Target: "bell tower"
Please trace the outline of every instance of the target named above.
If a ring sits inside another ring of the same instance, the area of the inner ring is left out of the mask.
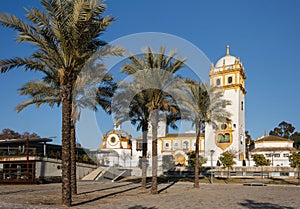
[[[217,160],[221,153],[229,150],[235,153],[239,161],[244,160],[245,154],[245,97],[246,93],[245,86],[245,82],[246,78],[243,65],[239,58],[231,55],[229,45],[226,45],[226,55],[217,61],[215,65],[212,64],[210,71],[210,85],[223,91],[223,99],[231,101],[231,105],[226,106],[226,109],[231,115],[230,121],[225,123],[218,123],[217,128],[213,128],[210,124],[206,126],[205,139],[205,149],[206,153],[214,153],[214,157],[213,161]],[[237,166],[241,164],[237,162]]]

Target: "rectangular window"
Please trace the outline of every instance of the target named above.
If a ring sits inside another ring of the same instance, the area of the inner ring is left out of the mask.
[[[141,151],[143,147],[143,142],[141,141],[136,141],[136,149],[137,151]]]
[[[289,153],[285,153],[284,152],[283,157],[289,157]]]
[[[289,176],[289,172],[280,172],[280,176]]]
[[[243,112],[244,106],[243,108],[244,104],[242,100],[241,105],[241,109]]]
[[[276,153],[272,156],[276,157],[280,157],[280,154],[278,153]]]
[[[266,154],[266,157],[271,157],[271,154]]]
[[[174,141],[173,145],[175,150],[180,148],[179,143],[178,141]]]

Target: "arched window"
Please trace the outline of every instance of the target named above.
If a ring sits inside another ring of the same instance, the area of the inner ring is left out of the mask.
[[[230,134],[229,133],[221,134],[222,133],[218,134],[218,138],[217,142],[220,143],[229,143],[230,141]]]
[[[188,141],[184,141],[183,144],[183,150],[189,150],[189,142]]]
[[[224,142],[230,142],[230,134],[228,133],[225,134]]]
[[[170,145],[169,142],[166,142],[165,144],[165,148],[166,150],[170,149]]]
[[[233,78],[231,77],[232,76],[228,77],[228,84],[231,84],[233,82]]]
[[[174,142],[174,149],[179,149],[179,143],[178,142]]]
[[[222,143],[224,140],[224,135],[222,134],[218,134],[218,143]]]
[[[220,79],[217,79],[216,81],[216,85],[219,86],[221,83]]]

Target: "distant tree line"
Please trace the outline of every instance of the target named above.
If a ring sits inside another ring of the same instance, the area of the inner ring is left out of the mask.
[[[42,138],[39,135],[33,132],[33,133],[26,132],[20,133],[11,129],[7,128],[4,128],[0,134],[0,140],[13,139],[18,139],[35,138]]]
[[[268,135],[278,136],[284,138],[289,139],[294,141],[294,146],[296,149],[300,149],[300,132],[296,131],[295,127],[291,124],[287,122],[283,121],[279,123],[278,127],[276,127],[268,133],[270,134]]]

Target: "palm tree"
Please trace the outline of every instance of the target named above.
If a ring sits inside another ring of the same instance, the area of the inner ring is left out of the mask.
[[[148,152],[147,144],[147,140],[149,121],[149,112],[145,105],[146,99],[144,94],[140,93],[136,95],[135,96],[131,102],[130,110],[129,115],[131,122],[134,126],[138,122],[137,129],[138,130],[142,129],[142,178],[142,182],[141,184],[143,189],[146,189],[147,179],[147,150]]]
[[[126,82],[122,81],[123,82],[119,82],[117,90],[113,98],[114,98],[112,106],[112,111],[114,114],[114,119],[120,123],[127,122],[125,121],[130,121],[132,125],[137,125],[137,131],[142,130],[142,152],[141,167],[142,171],[141,182],[142,189],[146,189],[147,179],[147,155],[148,145],[147,140],[149,121],[149,112],[147,106],[146,108],[147,100],[146,95],[142,92],[136,93],[136,87],[131,83]],[[128,95],[132,95],[131,97]]]
[[[142,170],[142,179],[141,184],[143,189],[146,189],[147,169],[147,156],[148,146],[147,139],[149,127],[150,120],[150,116],[149,111],[147,105],[149,102],[149,96],[145,90],[143,90],[136,94],[136,88],[135,84],[131,85],[127,84],[125,89],[123,85],[119,85],[118,92],[114,97],[115,101],[114,100],[113,111],[115,114],[115,120],[122,122],[130,120],[132,124],[137,126],[137,131],[142,130],[142,162],[141,166]],[[180,119],[180,115],[176,113],[177,114],[167,114],[167,125],[170,125],[171,128],[176,129],[178,128],[175,123],[176,121]],[[124,101],[124,98],[128,98],[128,95],[134,95],[132,100],[128,100]]]
[[[35,46],[36,51],[26,58],[17,57],[0,61],[0,70],[2,73],[17,67],[24,67],[24,71],[29,70],[39,71],[45,74],[47,79],[56,78],[59,80],[60,95],[62,106],[62,203],[67,206],[71,205],[72,196],[71,191],[71,144],[72,110],[74,85],[83,67],[90,58],[103,47],[107,44],[99,39],[100,34],[116,19],[109,16],[102,16],[107,6],[96,0],[75,0],[71,1],[55,0],[40,0],[45,10],[31,9],[27,9],[26,17],[30,23],[28,23],[10,14],[0,14],[0,25],[10,28],[18,32],[18,42],[26,42]]]
[[[73,101],[72,110],[71,143],[71,188],[72,194],[77,194],[76,163],[76,133],[75,129],[76,125],[76,121],[80,119],[80,112],[82,108],[88,108],[94,111],[98,110],[97,109],[97,105],[100,105],[105,112],[110,114],[111,112],[110,103],[111,105],[111,98],[116,87],[115,83],[112,80],[112,75],[106,73],[105,67],[97,74],[104,74],[103,79],[96,89],[96,93],[93,88],[89,88],[89,92],[87,93],[83,91],[88,87],[86,86],[97,84],[99,81],[97,77],[91,76],[82,76],[77,80],[76,85],[76,95],[81,95],[81,97],[77,96]],[[29,99],[23,102],[16,107],[16,110],[19,112],[28,106],[34,104],[38,107],[40,107],[40,105],[47,104],[51,107],[55,105],[60,106],[61,100],[60,89],[59,87],[60,83],[56,80],[50,80],[41,80],[31,81],[22,86],[19,90],[19,94],[29,96]]]
[[[134,80],[133,84],[135,88],[135,94],[142,92],[144,100],[142,104],[147,109],[152,127],[152,179],[151,194],[157,194],[157,131],[159,115],[159,111],[166,111],[174,113],[178,110],[175,107],[173,98],[168,92],[174,81],[179,78],[174,74],[184,66],[185,58],[174,58],[177,53],[173,50],[169,55],[165,55],[165,47],[160,47],[159,51],[156,55],[149,46],[143,53],[141,57],[137,55],[133,55],[129,56],[130,62],[125,63],[120,71],[132,76]]]
[[[216,124],[216,122],[226,121],[230,120],[230,114],[224,108],[231,103],[230,101],[222,99],[223,95],[221,91],[217,91],[213,88],[209,88],[203,83],[199,83],[196,81],[190,79],[186,79],[185,84],[180,90],[174,88],[174,93],[177,93],[179,95],[177,100],[178,104],[181,109],[182,113],[182,119],[188,120],[192,122],[196,129],[196,133],[195,152],[196,153],[195,160],[195,172],[194,187],[199,189],[199,148],[200,138],[201,132],[203,132],[206,124],[211,123],[214,127]]]

